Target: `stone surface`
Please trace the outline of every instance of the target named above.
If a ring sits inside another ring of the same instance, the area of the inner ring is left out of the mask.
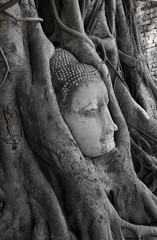
[[[138,1],[137,6],[137,20],[139,25],[140,37],[141,42],[144,54],[145,55],[148,62],[149,68],[154,79],[157,80],[157,1],[150,1],[144,2]]]

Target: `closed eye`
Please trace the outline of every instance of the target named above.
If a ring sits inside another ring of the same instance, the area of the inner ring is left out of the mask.
[[[86,116],[92,116],[96,115],[96,114],[98,110],[99,109],[93,108],[92,109],[86,110],[83,112],[83,115]]]

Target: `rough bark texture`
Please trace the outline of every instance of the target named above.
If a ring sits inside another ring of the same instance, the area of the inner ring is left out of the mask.
[[[0,158],[0,240],[27,240],[38,240],[81,239],[86,240],[111,239],[157,239],[157,186],[156,180],[157,166],[157,119],[156,108],[157,88],[152,79],[140,46],[135,17],[135,6],[132,0],[93,1],[83,0],[38,1],[35,6],[34,0],[8,1],[2,0],[0,8]],[[98,69],[108,89],[110,101],[109,106],[111,114],[118,127],[118,131],[115,136],[116,148],[108,154],[92,159],[85,159],[72,136],[60,113],[54,92],[51,77],[50,60],[53,56],[56,47],[61,47],[70,51],[80,62],[90,64]],[[39,15],[45,20],[41,28]]]

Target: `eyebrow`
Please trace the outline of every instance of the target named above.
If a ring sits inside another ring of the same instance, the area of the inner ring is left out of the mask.
[[[84,110],[91,105],[95,105],[94,104],[97,106],[96,102],[92,102],[88,104],[84,107],[79,110],[79,111],[83,111]]]

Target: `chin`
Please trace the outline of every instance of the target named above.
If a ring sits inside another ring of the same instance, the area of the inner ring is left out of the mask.
[[[105,143],[100,146],[102,147],[101,154],[103,154],[108,153],[114,149],[115,147],[115,142],[114,141],[110,141],[110,142]]]
[[[97,157],[101,155],[102,155],[101,150],[102,149],[94,150],[93,152],[93,148],[92,150],[87,152],[88,151],[82,151],[83,155],[86,157],[92,158]]]
[[[100,156],[106,153],[108,153],[114,149],[115,148],[115,144],[114,140],[110,141],[107,141],[103,143],[96,148],[94,150],[93,148],[90,150],[88,152],[86,148],[86,150],[84,149],[81,150],[83,155],[86,157],[92,158]]]

